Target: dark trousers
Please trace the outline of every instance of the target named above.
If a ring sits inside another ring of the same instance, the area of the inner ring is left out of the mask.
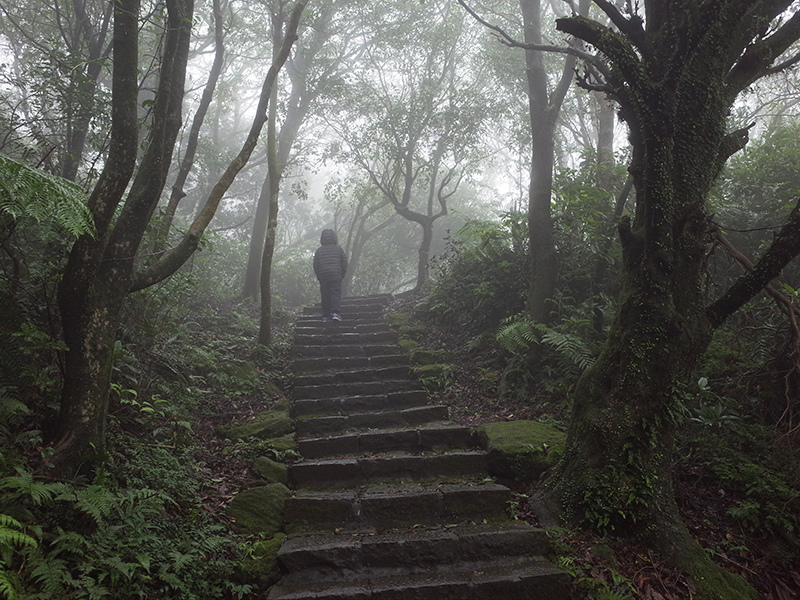
[[[335,280],[333,281],[320,281],[320,286],[322,313],[322,317],[331,317],[332,314],[340,312],[341,297],[342,289],[342,280]]]

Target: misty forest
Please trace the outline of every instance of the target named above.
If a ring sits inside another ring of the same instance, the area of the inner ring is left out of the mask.
[[[0,0],[0,599],[256,599],[787,600],[800,597],[800,36],[798,0],[236,0]],[[322,252],[338,244],[348,264],[336,276],[321,275]]]

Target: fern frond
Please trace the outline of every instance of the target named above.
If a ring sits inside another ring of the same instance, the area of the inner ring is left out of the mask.
[[[524,354],[535,345],[540,343],[541,336],[548,331],[547,327],[539,323],[532,321],[525,315],[518,315],[504,320],[496,335],[496,339],[500,346],[506,351],[514,355]]]
[[[0,491],[5,491],[6,495],[14,499],[28,499],[36,505],[40,505],[51,500],[54,494],[55,486],[49,483],[35,481],[31,473],[20,470],[18,476],[11,476],[0,479]]]
[[[8,515],[0,513],[0,547],[4,546],[21,547],[35,547],[37,544],[37,540],[23,531],[24,527],[19,521]]]
[[[5,570],[4,568],[0,567],[0,598],[7,600],[14,600],[18,597],[14,583],[12,579],[12,573]]]
[[[40,223],[51,221],[64,228],[71,234],[77,236],[85,233],[94,234],[94,227],[91,213],[86,202],[87,194],[80,186],[67,180],[30,167],[0,154],[0,213],[5,213],[15,220],[25,216],[30,217]]]
[[[553,330],[548,330],[542,337],[542,342],[546,343],[555,349],[559,354],[581,370],[584,370],[594,363],[595,358],[591,350],[580,336],[569,333],[561,332]]]

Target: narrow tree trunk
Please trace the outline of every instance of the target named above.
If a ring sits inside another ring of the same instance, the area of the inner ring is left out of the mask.
[[[268,193],[269,193],[268,218],[265,240],[261,259],[260,280],[261,301],[260,322],[258,341],[261,345],[269,346],[272,342],[271,320],[272,306],[271,278],[272,266],[278,220],[280,181],[279,171],[280,167],[277,163],[276,119],[277,115],[276,102],[277,94],[275,89],[271,105],[268,126],[267,160],[268,170],[267,180],[269,184]]]
[[[418,264],[417,279],[415,289],[419,291],[424,289],[429,279],[429,273],[430,251],[432,245],[434,220],[427,220],[419,223],[422,229],[422,238],[418,252]]]
[[[209,76],[191,126],[184,157],[172,188],[169,200],[164,212],[154,248],[155,253],[161,252],[166,246],[176,211],[180,202],[186,195],[184,188],[186,180],[194,164],[194,160],[199,142],[199,134],[212,100],[224,63],[224,30],[220,0],[213,0],[213,12],[215,27],[215,59],[209,72]]]
[[[530,254],[530,271],[527,298],[527,312],[533,320],[545,323],[550,320],[550,307],[547,302],[554,296],[558,275],[558,260],[551,213],[551,198],[553,177],[555,128],[560,110],[572,79],[575,62],[574,57],[569,56],[565,59],[560,80],[551,94],[548,94],[548,76],[541,51],[528,49],[525,53],[526,63],[526,74],[532,144],[532,150],[528,208],[528,226]],[[524,39],[527,44],[542,44],[541,0],[520,0],[524,26]],[[588,1],[580,0],[582,14],[588,11]]]

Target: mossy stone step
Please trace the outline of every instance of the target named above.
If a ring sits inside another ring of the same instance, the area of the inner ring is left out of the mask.
[[[407,378],[403,379],[382,380],[378,381],[330,383],[318,385],[295,386],[291,396],[295,399],[316,399],[337,398],[355,395],[372,395],[380,393],[386,393],[417,390],[423,389],[421,383],[415,380]]]
[[[336,323],[346,323],[379,322],[383,317],[384,306],[378,305],[363,305],[365,306],[347,307],[342,307],[341,313],[342,321],[329,321],[334,327]],[[322,317],[320,308],[316,307],[306,307],[304,310],[304,316],[300,318],[303,320],[312,320],[316,318],[321,322]]]
[[[340,305],[342,312],[349,311],[365,311],[376,312],[385,310],[387,303],[371,300],[365,300],[367,301],[355,302],[342,301]],[[303,315],[315,315],[320,314],[321,307],[319,303],[314,305],[303,307]]]
[[[371,572],[327,572],[319,575],[319,581],[309,581],[307,572],[285,578],[269,592],[268,600],[298,600],[302,599],[331,600],[484,600],[494,599],[513,600],[568,600],[570,588],[567,575],[541,559],[521,557],[501,560],[457,564],[447,569],[407,572],[400,569],[392,569],[377,573]]]
[[[376,344],[395,343],[397,340],[397,334],[393,331],[382,331],[366,333],[354,332],[338,332],[330,330],[322,332],[297,333],[294,338],[294,344],[301,345],[330,344],[335,345],[356,344],[360,345],[365,344]]]
[[[298,376],[294,377],[295,388],[309,386],[326,385],[348,383],[356,383],[410,379],[411,375],[411,370],[409,366],[401,365],[369,369],[355,370],[344,370],[333,372]]]
[[[478,441],[469,428],[445,422],[414,428],[375,430],[331,436],[302,439],[297,439],[297,450],[304,458],[319,458],[370,454],[403,450],[412,453],[450,449],[463,449],[475,447]]]
[[[388,332],[393,330],[389,324],[382,321],[371,323],[366,322],[362,323],[331,322],[323,322],[317,319],[310,320],[298,321],[295,326],[295,334],[325,334],[330,333],[334,334],[351,333],[363,334]]]
[[[486,473],[486,454],[482,451],[457,451],[444,454],[412,454],[399,452],[382,454],[377,456],[313,459],[303,460],[290,466],[288,472],[290,483],[294,488],[304,488],[355,487],[366,483],[399,481],[410,482],[428,481],[466,477],[476,477]]]
[[[325,416],[344,415],[368,412],[378,412],[390,410],[400,410],[408,408],[427,406],[429,401],[427,392],[422,389],[366,395],[356,395],[339,398],[309,399],[299,399],[292,402],[291,415],[296,418],[306,416]]]
[[[508,519],[506,508],[511,494],[507,487],[491,483],[476,482],[456,484],[407,484],[371,485],[358,489],[334,491],[296,491],[286,501],[284,509],[287,533],[312,532],[329,532],[336,530],[390,529],[420,525],[443,525],[467,522],[501,522]]]
[[[325,357],[354,357],[358,356],[369,357],[404,353],[397,344],[348,345],[311,344],[313,345],[294,345],[291,351],[293,356],[302,358]]]
[[[348,371],[410,365],[410,358],[402,354],[390,354],[382,356],[354,356],[350,357],[328,356],[300,359],[296,359],[293,364],[294,372],[300,375],[315,373],[348,370]]]
[[[448,419],[448,410],[446,406],[438,405],[426,406],[380,412],[370,412],[331,416],[298,418],[295,423],[295,427],[298,437],[309,437],[345,433],[349,431],[372,429],[411,427]]]
[[[463,562],[482,561],[490,557],[503,557],[519,555],[542,555],[549,549],[545,530],[518,521],[500,525],[468,525],[447,528],[443,527],[419,528],[380,534],[373,533],[331,534],[292,537],[286,540],[278,552],[278,561],[287,572],[309,569],[359,570],[364,568],[379,569],[403,567],[409,569],[429,569],[435,566]]]

